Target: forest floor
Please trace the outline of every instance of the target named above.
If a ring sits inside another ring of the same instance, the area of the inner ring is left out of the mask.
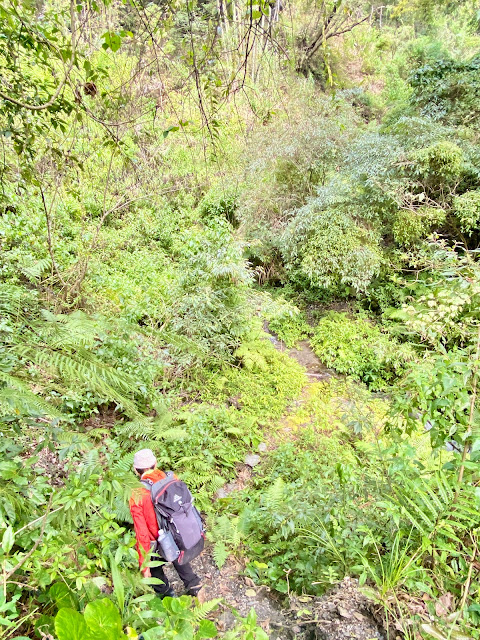
[[[370,640],[384,638],[383,628],[374,620],[381,620],[371,603],[359,590],[356,579],[347,577],[327,594],[321,597],[306,595],[298,596],[291,594],[285,596],[283,602],[266,586],[256,586],[252,579],[244,575],[244,565],[241,560],[231,556],[220,570],[216,565],[210,548],[192,563],[196,571],[204,580],[205,599],[222,598],[223,602],[218,610],[216,622],[220,630],[228,630],[235,626],[235,611],[242,616],[247,616],[251,608],[255,608],[258,622],[273,640],[290,640],[294,638],[313,640],[317,638],[324,640]],[[254,452],[247,456],[244,463],[238,465],[236,479],[221,489],[217,494],[220,499],[235,491],[244,491],[257,466],[262,464],[262,451],[274,449],[280,440],[294,436],[293,431],[306,425],[298,425],[295,417],[307,401],[312,385],[329,379],[335,374],[321,363],[307,340],[300,342],[296,348],[289,350],[271,334],[270,339],[279,350],[285,351],[305,368],[307,381],[298,399],[293,402],[280,421],[276,433],[269,433],[269,442],[259,446],[260,453]],[[181,592],[181,583],[172,567],[167,565],[167,574],[176,592]]]

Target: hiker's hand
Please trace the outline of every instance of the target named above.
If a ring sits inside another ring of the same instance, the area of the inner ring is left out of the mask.
[[[151,571],[149,567],[148,567],[144,569],[143,570],[143,574],[145,578],[151,578]]]

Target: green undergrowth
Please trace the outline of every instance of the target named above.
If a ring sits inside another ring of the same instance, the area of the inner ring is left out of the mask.
[[[301,402],[279,423],[275,448],[259,468],[247,490],[220,500],[221,511],[211,535],[215,542],[215,557],[221,565],[230,551],[244,553],[247,559],[247,574],[284,594],[290,589],[296,592],[320,593],[343,577],[358,561],[353,553],[361,547],[363,535],[358,528],[362,525],[385,522],[374,509],[368,509],[368,493],[382,481],[379,469],[372,477],[366,465],[368,455],[356,445],[360,442],[369,449],[375,441],[375,430],[383,427],[387,407],[385,401],[372,397],[366,389],[351,382],[333,378],[328,381],[310,384],[304,391]],[[315,545],[309,530],[323,532],[325,544]],[[342,551],[333,548],[342,541]],[[358,509],[358,503],[366,504],[364,509]]]
[[[297,397],[306,381],[304,370],[300,365],[286,354],[276,350],[266,334],[259,333],[257,337],[244,343],[236,352],[239,365],[226,368],[210,376],[202,393],[203,400],[213,403],[231,402],[243,413],[253,416],[261,423],[267,423],[281,416],[290,401]]]
[[[312,341],[312,345],[316,353],[325,364],[341,373],[347,374],[354,379],[363,381],[373,390],[385,389],[406,372],[411,362],[415,357],[415,352],[410,345],[401,343],[393,336],[384,331],[362,314],[352,318],[348,314],[331,311],[320,320],[314,330]]]
[[[231,552],[245,557],[247,576],[281,593],[321,594],[346,575],[358,577],[361,585],[369,584],[368,595],[379,603],[390,597],[393,589],[435,598],[447,588],[458,594],[458,582],[452,570],[468,571],[455,540],[466,522],[474,523],[474,509],[469,508],[472,492],[459,494],[457,512],[458,524],[450,522],[448,514],[455,494],[449,485],[448,464],[452,454],[445,452],[436,453],[423,437],[420,428],[412,440],[393,440],[388,432],[390,402],[371,394],[364,386],[348,380],[331,379],[308,386],[297,409],[280,422],[277,445],[257,469],[247,489],[219,500],[220,509],[210,534],[217,563],[221,566]],[[429,564],[430,553],[439,547],[444,555],[444,568],[433,577]],[[395,609],[393,614],[403,621],[404,611]]]
[[[382,7],[352,0],[295,3],[295,11],[272,12],[273,5],[247,5],[261,22],[261,32],[215,3],[109,3],[106,34],[102,4],[53,0],[43,3],[2,3],[2,170],[0,174],[0,560],[0,638],[75,640],[153,637],[198,640],[214,636],[266,640],[252,613],[225,634],[208,619],[218,602],[203,607],[186,598],[154,603],[149,585],[140,575],[127,499],[139,481],[132,472],[133,451],[151,446],[162,468],[175,470],[189,485],[207,519],[218,565],[232,552],[244,560],[248,576],[281,594],[320,593],[352,574],[393,621],[390,637],[480,638],[480,587],[478,574],[480,441],[478,413],[480,270],[479,23],[473,1],[392,0]],[[298,363],[274,346],[291,348],[308,338],[321,361],[340,375],[315,384]],[[235,479],[240,463],[262,443],[268,445],[245,490],[217,500],[218,488]]]
[[[305,313],[291,302],[288,298],[273,290],[270,292],[258,294],[253,299],[261,310],[262,317],[266,320],[269,331],[276,335],[288,348],[294,347],[300,341],[307,338],[311,333],[311,328],[308,324],[306,318]]]
[[[315,432],[337,436],[341,433],[348,437],[354,432],[361,433],[364,422],[369,420],[380,426],[384,422],[388,405],[385,400],[374,396],[363,386],[347,379],[338,379],[333,377],[323,381],[309,384],[302,394],[302,399],[298,406],[282,420],[281,425],[282,430],[287,431],[291,430],[301,432],[301,425],[312,427]],[[366,437],[372,431],[368,430],[362,437]]]

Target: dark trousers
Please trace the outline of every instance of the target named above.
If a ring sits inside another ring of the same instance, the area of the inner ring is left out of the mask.
[[[202,584],[200,579],[194,572],[190,564],[179,565],[176,560],[172,563],[175,568],[187,591],[196,587],[198,587]],[[165,574],[162,566],[151,567],[151,576],[162,580],[163,584],[156,584],[152,586],[157,595],[164,595],[170,589],[170,585],[168,579]],[[154,557],[155,560],[160,560],[160,558]]]

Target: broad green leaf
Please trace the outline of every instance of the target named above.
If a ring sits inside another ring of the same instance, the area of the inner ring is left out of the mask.
[[[56,605],[59,610],[63,608],[70,608],[77,609],[78,605],[78,601],[77,600],[72,592],[65,583],[59,582],[52,585],[49,590],[48,594],[51,599]]]
[[[88,629],[83,616],[78,612],[70,608],[62,608],[57,614],[55,618],[55,630],[58,640],[85,640],[88,636]]]
[[[178,126],[172,126],[167,129],[163,131],[163,138],[166,138],[169,134],[170,132],[174,132],[178,131],[180,127]]]
[[[94,633],[97,640],[116,640],[124,637],[122,630],[122,621],[119,613],[113,602],[106,598],[104,598],[88,604],[85,609],[84,615],[86,623],[90,631]]]
[[[142,633],[144,640],[164,640],[166,633],[164,626],[159,626],[150,629]]]
[[[213,638],[217,636],[218,632],[216,627],[214,623],[210,620],[202,620],[199,625],[198,631],[197,633],[198,637],[203,638]]]

